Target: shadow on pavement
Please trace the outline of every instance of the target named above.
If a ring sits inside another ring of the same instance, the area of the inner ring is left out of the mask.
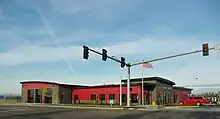
[[[62,111],[64,110],[61,110],[57,111],[52,111],[42,112],[44,111],[40,112],[35,113],[37,112],[30,113],[18,114],[13,114],[5,116],[0,116],[0,118],[7,119],[11,119],[16,117],[16,119],[50,119],[53,117],[50,117],[51,115],[56,114],[67,112],[71,112],[73,110],[68,110]]]
[[[111,118],[113,117],[109,118],[103,118],[106,119],[137,119],[142,117],[148,114],[156,114],[160,112],[160,111],[149,112],[145,111],[138,111],[140,112],[125,114],[126,115],[122,115],[115,117]]]
[[[194,117],[196,119],[219,119],[220,115],[220,113],[218,112],[193,112],[195,113],[191,113],[191,117]]]

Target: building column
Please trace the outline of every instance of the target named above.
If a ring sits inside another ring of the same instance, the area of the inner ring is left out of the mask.
[[[26,100],[28,100],[28,96],[26,95],[28,95],[27,90],[26,91],[23,87],[22,89],[22,93],[21,91],[22,95],[21,99],[22,101],[20,102],[25,103],[29,102]]]
[[[33,103],[37,102],[36,101],[36,89],[32,89],[34,90],[34,96]]]
[[[59,86],[57,86],[53,88],[52,97],[52,103],[55,104],[60,104],[60,101],[59,96],[60,98],[59,91]]]
[[[158,86],[156,85],[153,90],[151,95],[152,101],[151,100],[152,105],[158,104],[157,103],[157,90]]]
[[[41,93],[42,97],[41,96],[42,100],[41,98],[43,104],[44,102],[45,104],[45,97],[44,88],[42,88],[42,95]]]

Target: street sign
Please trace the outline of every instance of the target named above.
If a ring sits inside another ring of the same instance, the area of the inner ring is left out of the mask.
[[[47,89],[45,88],[43,88],[43,93],[46,94],[47,93]]]

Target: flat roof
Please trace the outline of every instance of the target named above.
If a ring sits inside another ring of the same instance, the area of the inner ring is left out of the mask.
[[[190,88],[187,88],[179,86],[174,86],[173,89],[184,90],[194,90]]]
[[[154,80],[164,83],[171,85],[175,85],[175,83],[174,82],[164,78],[160,77],[144,77],[144,79],[143,77],[144,81],[150,81]],[[135,82],[142,81],[142,78],[134,78],[130,79],[131,82]],[[126,83],[127,79],[124,79],[121,81]]]
[[[20,82],[20,84],[29,83],[42,83],[53,84],[63,86],[69,86],[78,87],[91,88],[106,87],[115,87],[120,85],[120,84],[108,84],[104,85],[106,84],[100,85],[91,85],[93,86],[85,85],[79,85],[67,84],[54,82],[46,81],[22,81],[24,82]],[[175,83],[167,79],[159,77],[144,77],[144,81],[150,81],[154,80],[164,83],[171,85],[175,85]],[[140,81],[143,79],[141,78],[133,78],[129,81],[134,82]],[[122,84],[122,85],[126,85],[126,83],[127,80],[128,79],[122,79],[124,80],[120,80],[124,83],[125,83],[125,84]],[[131,84],[134,85],[136,84]]]
[[[67,86],[80,87],[87,87],[89,86],[81,85],[67,84],[54,82],[46,81],[22,81],[24,82],[20,82],[20,84],[34,83],[42,83],[51,84],[63,86]]]

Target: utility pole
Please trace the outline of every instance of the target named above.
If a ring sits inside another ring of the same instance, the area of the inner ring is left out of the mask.
[[[120,86],[120,100],[119,103],[121,107],[122,105],[122,77],[121,75]]]

